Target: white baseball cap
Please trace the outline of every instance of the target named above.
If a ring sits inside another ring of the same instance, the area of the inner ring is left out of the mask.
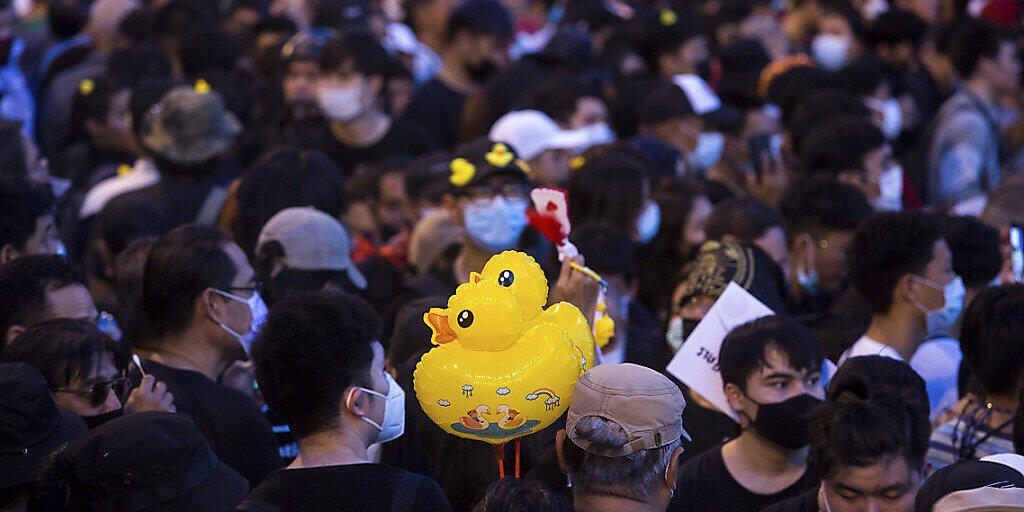
[[[491,141],[509,143],[521,159],[530,160],[551,149],[567,149],[582,150],[594,145],[614,141],[614,134],[609,138],[608,130],[599,125],[572,130],[564,130],[553,120],[544,113],[534,110],[521,110],[507,113],[496,121],[492,127],[488,136]]]

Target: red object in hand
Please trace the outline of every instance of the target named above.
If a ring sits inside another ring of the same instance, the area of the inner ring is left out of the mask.
[[[527,215],[530,225],[544,236],[548,240],[557,245],[562,243],[566,237],[561,224],[557,219],[550,215],[543,214],[532,208],[527,211]]]

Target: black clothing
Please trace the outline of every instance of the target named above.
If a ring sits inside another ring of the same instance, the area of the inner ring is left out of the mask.
[[[717,447],[738,435],[738,425],[728,416],[720,411],[708,409],[698,404],[687,396],[687,404],[682,413],[682,423],[693,441],[683,443],[684,451],[680,457],[680,464],[697,457],[712,448]]]
[[[182,177],[164,176],[159,182],[144,188],[127,192],[112,199],[108,202],[107,207],[124,202],[128,204],[146,204],[155,205],[161,212],[165,213],[169,229],[185,224],[194,222],[207,197],[215,183],[211,180],[200,180]]]
[[[818,499],[818,489],[816,488],[807,491],[799,496],[774,504],[762,510],[762,512],[819,512]]]
[[[462,111],[468,96],[452,89],[436,78],[426,83],[417,90],[405,114],[405,118],[427,129],[429,133],[433,135],[441,148],[450,151],[459,143],[458,138],[462,120]]]
[[[283,512],[311,512],[344,510],[348,512],[390,511],[401,481],[406,474],[415,477],[418,481],[411,484],[415,490],[410,510],[421,511],[452,511],[444,493],[432,479],[412,474],[403,470],[379,464],[354,464],[300,469],[283,469],[273,473],[258,487],[252,491],[247,500],[269,505]]]
[[[401,119],[394,119],[387,133],[381,140],[369,146],[357,148],[347,146],[338,141],[333,135],[328,124],[323,122],[311,135],[312,139],[308,142],[298,140],[299,145],[323,152],[335,162],[346,176],[356,175],[357,167],[363,164],[375,164],[395,156],[417,157],[428,153],[437,148],[427,131],[418,124]]]
[[[278,448],[269,423],[252,398],[236,390],[218,384],[199,372],[173,368],[151,361],[144,361],[143,366],[145,371],[167,386],[169,392],[173,394],[176,411],[191,417],[219,460],[231,467],[248,479],[251,486],[257,485],[269,474],[280,467],[282,462],[278,452]]]
[[[699,455],[680,466],[677,491],[667,510],[671,512],[681,512],[688,511],[705,512],[709,511],[756,512],[777,502],[794,497],[812,488],[817,488],[820,483],[815,472],[808,470],[796,483],[781,491],[771,495],[762,495],[751,492],[736,481],[726,468],[722,455],[722,446],[717,446]]]

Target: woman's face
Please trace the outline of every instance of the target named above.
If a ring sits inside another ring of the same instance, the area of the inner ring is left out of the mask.
[[[712,206],[709,200],[704,196],[697,196],[683,226],[683,230],[678,251],[678,255],[685,260],[689,260],[700,246],[706,241],[705,228],[706,222],[712,211]]]

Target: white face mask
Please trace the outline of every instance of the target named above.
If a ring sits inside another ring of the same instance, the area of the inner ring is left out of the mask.
[[[342,122],[349,122],[360,116],[365,110],[363,102],[363,86],[348,88],[323,88],[319,90],[317,97],[318,104],[326,117],[331,120]]]
[[[698,138],[696,146],[693,152],[689,156],[689,162],[694,168],[705,171],[713,167],[720,159],[724,151],[724,135],[716,132],[711,132],[707,133],[701,133]]]
[[[902,168],[898,163],[891,167],[882,173],[879,179],[878,184],[880,191],[880,196],[872,201],[873,207],[878,211],[898,211],[902,209],[903,177],[903,172]]]
[[[637,233],[636,237],[636,241],[642,244],[649,244],[657,234],[660,228],[661,218],[660,206],[654,201],[650,201],[647,206],[638,218],[636,224]]]
[[[811,47],[813,59],[823,68],[830,71],[835,71],[846,65],[849,57],[849,52],[851,44],[848,38],[834,34],[819,34],[813,38]]]
[[[388,384],[388,391],[387,395],[378,392],[367,388],[356,387],[366,393],[380,397],[385,399],[385,407],[384,416],[380,424],[364,416],[360,418],[376,428],[379,432],[376,443],[383,443],[396,439],[404,433],[405,421],[404,407],[405,397],[405,392],[389,373],[385,373]]]
[[[245,304],[248,306],[251,318],[249,330],[245,333],[241,334],[233,330],[225,324],[221,322],[217,322],[218,326],[230,334],[235,337],[247,357],[249,356],[252,344],[256,335],[259,331],[266,319],[268,312],[268,308],[257,291],[254,291],[252,297],[245,299],[229,293],[218,290],[213,290],[217,293],[225,297]]]
[[[864,100],[865,106],[882,114],[882,124],[881,128],[885,136],[890,140],[897,138],[902,131],[902,109],[898,100],[893,98],[883,101],[873,98],[868,98]]]

